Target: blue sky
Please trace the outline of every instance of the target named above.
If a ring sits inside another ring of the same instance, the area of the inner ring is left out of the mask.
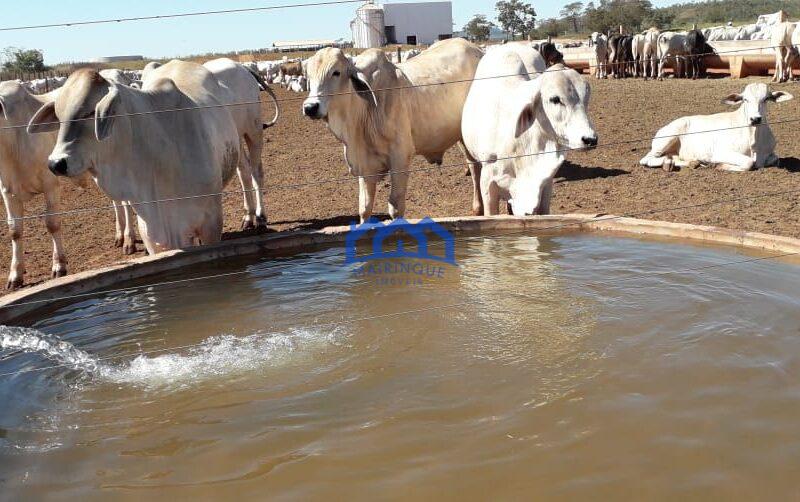
[[[67,27],[1,32],[0,47],[11,46],[42,49],[47,63],[88,60],[93,57],[137,54],[152,57],[169,57],[209,52],[266,47],[276,40],[293,40],[306,38],[349,38],[349,24],[357,4],[335,5],[179,19],[160,20],[91,26]],[[43,0],[15,8],[5,8],[0,23],[0,28],[88,20],[276,5],[288,3],[301,3],[314,0],[176,0],[169,1],[143,0],[132,1],[80,0],[69,2],[61,0]],[[476,12],[494,17],[494,0],[453,0],[454,21],[458,29]],[[570,0],[532,0],[540,19],[557,16],[559,9]],[[676,2],[672,0],[656,0],[653,4],[662,5]]]

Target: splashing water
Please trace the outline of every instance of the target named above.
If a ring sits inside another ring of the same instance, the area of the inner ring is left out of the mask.
[[[174,386],[183,386],[205,380],[249,372],[283,360],[299,348],[308,349],[315,345],[336,343],[337,331],[324,334],[307,330],[296,330],[286,334],[258,333],[243,337],[224,335],[211,337],[182,353],[173,353],[150,357],[141,354],[128,362],[117,365],[105,362],[53,336],[32,329],[0,326],[0,351],[17,350],[27,353],[37,353],[58,366],[80,371],[87,375],[109,383],[139,385],[147,387]]]

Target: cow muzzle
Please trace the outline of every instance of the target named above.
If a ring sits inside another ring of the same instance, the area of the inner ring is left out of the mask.
[[[760,125],[763,121],[763,117],[753,117],[751,118],[750,119],[750,124],[753,126]]]
[[[320,113],[320,106],[319,102],[306,102],[303,106],[303,113],[305,116],[313,119],[317,119],[321,118]]]
[[[58,159],[52,159],[48,160],[48,168],[54,175],[59,176],[67,176],[68,170],[68,163],[66,158],[62,158]]]

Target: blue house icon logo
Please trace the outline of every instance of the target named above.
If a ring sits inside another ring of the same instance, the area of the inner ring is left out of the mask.
[[[385,224],[375,220],[370,220],[360,225],[350,225],[351,230],[346,237],[346,264],[398,258],[429,260],[457,266],[455,255],[455,244],[453,234],[430,218],[426,218],[415,224],[410,223],[404,219],[400,218]],[[371,231],[375,231],[372,240],[372,252],[365,255],[359,256],[357,247],[358,241]],[[428,244],[431,236],[438,237],[443,244],[443,250],[434,249]],[[394,247],[387,246],[386,241],[391,238],[397,238],[397,243]],[[416,251],[410,249],[416,244]]]

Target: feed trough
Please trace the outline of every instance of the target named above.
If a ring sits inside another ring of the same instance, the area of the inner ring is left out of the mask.
[[[438,498],[446,494],[488,494],[505,498],[607,496],[619,498],[634,492],[672,496],[690,491],[733,496],[786,493],[792,486],[799,443],[795,430],[800,411],[800,384],[796,379],[800,316],[800,241],[766,235],[606,216],[571,215],[529,218],[450,218],[438,220],[426,237],[400,226],[376,244],[377,227],[348,240],[347,227],[265,236],[169,254],[62,279],[9,296],[1,308],[6,326],[0,332],[0,449],[3,493],[15,499],[86,496],[98,489],[107,497],[218,497],[235,491],[247,497]]]

